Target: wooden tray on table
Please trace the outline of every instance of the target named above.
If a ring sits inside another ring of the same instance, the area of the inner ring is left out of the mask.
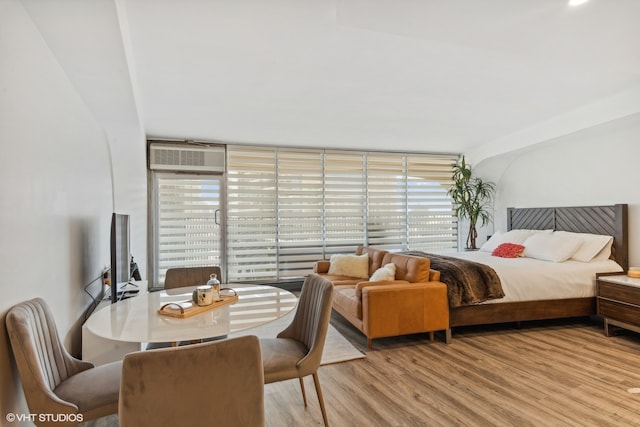
[[[187,318],[222,306],[234,303],[238,300],[238,294],[233,294],[235,295],[222,296],[220,301],[216,301],[209,305],[203,306],[199,306],[191,301],[176,302],[164,304],[158,311],[158,314],[178,318]]]

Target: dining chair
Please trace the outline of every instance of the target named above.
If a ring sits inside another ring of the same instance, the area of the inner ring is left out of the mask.
[[[263,426],[265,422],[264,409],[264,381],[260,345],[257,337],[250,335],[207,343],[130,353],[124,357],[120,390],[119,427],[172,426]]]
[[[189,267],[171,268],[166,271],[164,286],[165,289],[170,289],[189,286],[194,286],[205,285],[210,278],[210,274],[216,274],[217,278],[222,282],[221,270],[219,266],[204,266],[202,267]]]
[[[12,350],[23,387],[30,414],[65,414],[72,423],[56,422],[60,420],[36,417],[32,420],[39,426],[48,426],[75,425],[79,421],[87,421],[117,413],[119,389],[122,362],[118,361],[96,367],[91,363],[74,358],[66,350],[60,340],[53,316],[50,309],[43,299],[37,298],[13,306],[7,314],[5,320]]]
[[[166,271],[164,289],[173,289],[183,287],[205,285],[209,280],[211,274],[216,274],[217,278],[221,281],[221,270],[219,266],[201,266],[199,267],[187,267],[171,268]],[[149,350],[174,346],[179,345],[188,345],[205,341],[210,341],[211,339],[205,340],[185,341],[177,343],[166,342],[148,343],[145,349]]]
[[[317,371],[320,364],[331,313],[333,288],[332,282],[316,274],[311,274],[304,281],[296,311],[290,325],[278,334],[276,338],[266,338],[260,339],[264,369],[265,384],[291,379],[299,378],[304,405],[307,406],[303,377],[312,375],[325,426],[329,426]]]

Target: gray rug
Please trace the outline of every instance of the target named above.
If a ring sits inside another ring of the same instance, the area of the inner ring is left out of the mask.
[[[331,325],[329,325],[322,358],[321,365],[325,365],[352,360],[356,359],[365,358],[364,354],[358,350]],[[277,334],[288,326],[293,318],[294,312],[293,312],[277,320],[262,326],[238,333],[229,335],[229,337],[234,337],[246,335],[255,335],[261,338],[275,338]]]

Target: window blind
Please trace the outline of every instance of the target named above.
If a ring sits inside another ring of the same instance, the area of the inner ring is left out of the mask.
[[[358,245],[380,246],[390,250],[419,250],[430,251],[453,250],[457,249],[457,222],[447,190],[451,184],[451,170],[458,156],[298,149],[278,147],[227,146],[227,269],[230,281],[257,280],[275,280],[308,274],[314,261],[338,253],[352,252]]]
[[[276,150],[270,148],[248,147],[234,147],[230,152],[228,146],[227,153],[227,264],[228,282],[278,278],[278,227],[277,204],[277,159]]]
[[[452,156],[425,156],[409,155],[407,159],[407,235],[406,250],[420,250],[428,252],[451,250],[457,250],[457,243],[458,225],[452,201],[448,194],[448,190],[452,184],[452,170],[457,158]]]
[[[323,192],[322,153],[318,151],[287,150],[277,150],[277,261],[279,278],[300,277],[309,273],[314,262],[323,257]]]
[[[368,154],[367,159],[367,204],[368,208],[367,225],[367,241],[369,245],[392,250],[405,248],[408,236],[407,221],[407,173],[405,156],[390,154]]]
[[[216,223],[217,211],[220,207],[221,178],[217,177],[210,177],[194,175],[159,174],[154,174],[154,226],[155,238],[153,262],[154,283],[164,283],[166,269],[177,267],[219,265],[221,256],[221,237],[220,226]]]
[[[324,233],[324,257],[328,258],[331,254],[338,253],[353,252],[357,246],[366,241],[366,169],[365,154],[359,153],[329,151],[324,154],[324,213],[323,219]]]

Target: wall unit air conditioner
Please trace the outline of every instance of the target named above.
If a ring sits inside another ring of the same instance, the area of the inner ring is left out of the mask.
[[[221,146],[204,146],[181,144],[151,143],[149,154],[149,167],[151,170],[192,172],[208,172],[223,173],[225,170],[225,147]]]

